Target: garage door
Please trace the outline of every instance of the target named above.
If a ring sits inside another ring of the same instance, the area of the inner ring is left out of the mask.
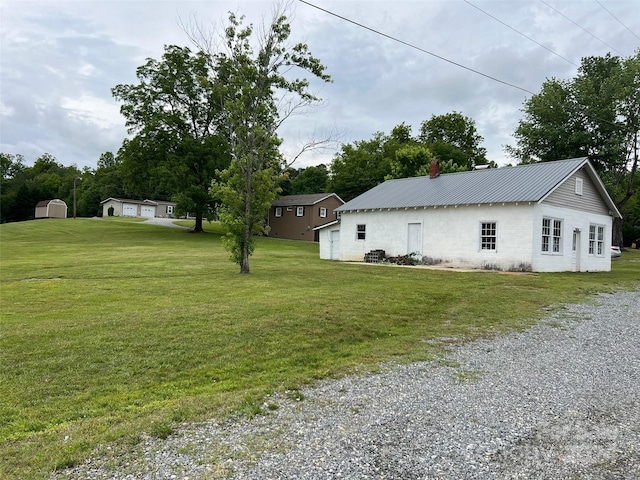
[[[155,217],[155,206],[147,206],[143,205],[141,208],[141,216],[144,217],[151,218]]]
[[[125,216],[137,216],[137,205],[124,203],[123,206],[122,215]]]

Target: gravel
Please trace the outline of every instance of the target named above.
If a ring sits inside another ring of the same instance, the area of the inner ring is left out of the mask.
[[[640,292],[621,292],[597,296],[592,303],[564,306],[527,331],[453,345],[439,361],[383,366],[380,373],[329,380],[300,392],[304,398],[299,401],[281,395],[266,399],[263,415],[252,418],[184,425],[165,440],[145,437],[132,454],[97,456],[73,469],[60,472],[52,478],[101,479],[365,479],[640,479]]]

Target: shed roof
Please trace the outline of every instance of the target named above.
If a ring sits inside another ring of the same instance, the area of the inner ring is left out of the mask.
[[[335,211],[346,211],[368,209],[384,209],[501,203],[540,202],[579,169],[584,167],[611,211],[615,214],[620,215],[597,174],[586,157],[508,167],[443,174],[435,178],[425,177],[417,177],[389,180],[377,186],[339,207]]]
[[[339,200],[344,203],[340,197],[334,193],[318,193],[316,194],[290,195],[284,196],[276,200],[272,204],[272,206],[305,206],[314,205],[334,195]]]
[[[67,205],[65,204],[67,203],[60,199],[49,199],[47,200],[43,200],[37,203],[35,207],[45,207],[51,203],[61,204],[62,205]]]

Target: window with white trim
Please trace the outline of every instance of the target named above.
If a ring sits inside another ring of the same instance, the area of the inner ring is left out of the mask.
[[[299,206],[297,207],[296,208],[296,216],[300,217],[304,216],[304,208],[303,206]]]
[[[167,205],[167,214],[173,214],[174,212],[174,206],[172,205]]]
[[[358,224],[357,227],[357,240],[365,240],[366,238],[366,225],[364,224]]]
[[[542,244],[541,251],[547,253],[561,253],[562,225],[562,219],[543,218],[542,223]]]
[[[282,211],[283,213],[282,207],[275,207],[275,214],[274,212],[275,217],[282,217]]]
[[[583,179],[579,178],[576,178],[575,189],[575,194],[579,195],[583,195]]]
[[[595,225],[591,224],[589,228],[589,255],[604,256],[604,231],[605,227],[601,225]]]
[[[495,251],[497,243],[497,235],[496,222],[482,222],[481,225],[481,231],[480,240],[481,250],[491,250]]]
[[[327,216],[327,209],[324,207],[320,207],[319,210],[319,216],[322,218],[326,218]]]

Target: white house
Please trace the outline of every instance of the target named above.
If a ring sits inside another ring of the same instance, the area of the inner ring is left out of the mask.
[[[611,267],[610,249],[613,217],[622,217],[587,157],[550,162],[386,181],[336,209],[341,220],[319,227],[320,258],[347,261],[363,261],[365,253],[383,249],[388,257],[414,253],[430,262],[469,268],[543,272],[570,271],[609,271]]]

